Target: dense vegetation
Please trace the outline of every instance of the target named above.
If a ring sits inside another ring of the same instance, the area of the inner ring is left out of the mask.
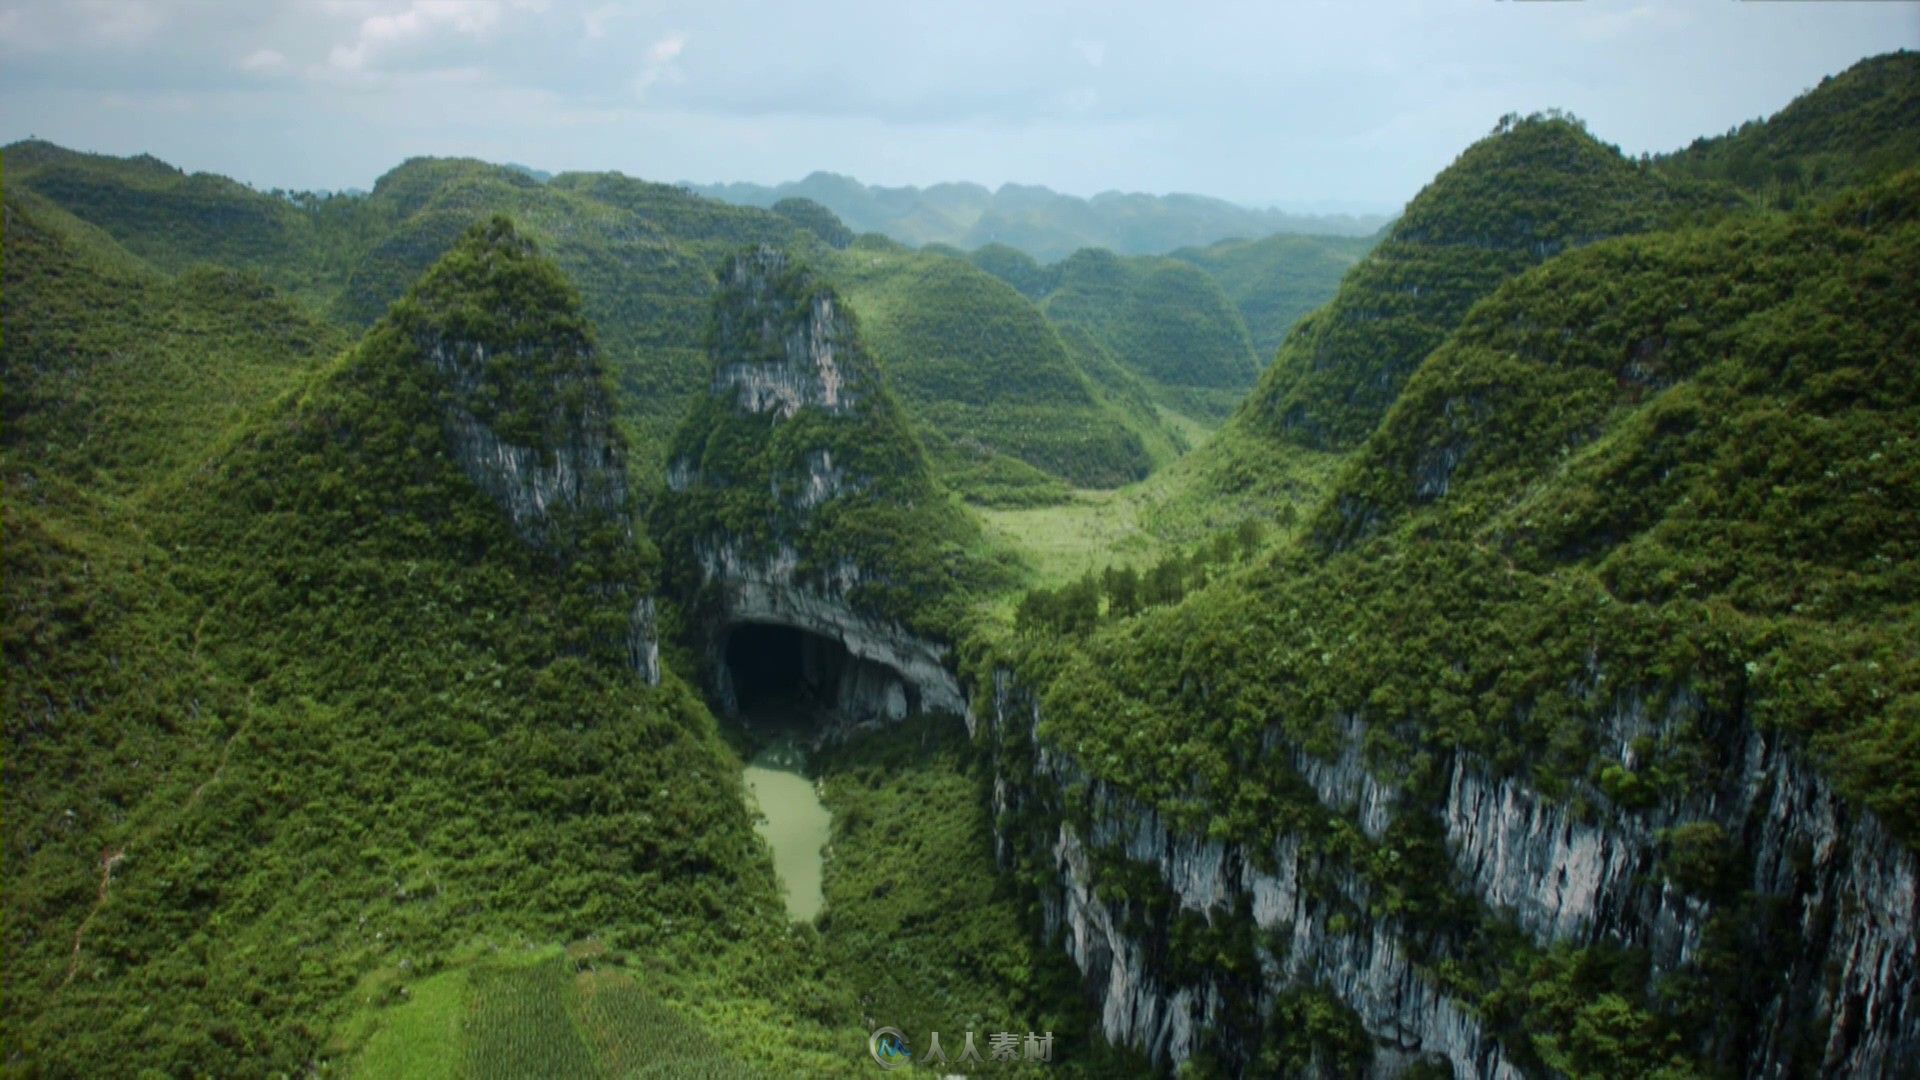
[[[618,388],[620,409],[642,474],[657,474],[672,428],[699,388],[704,362],[700,337],[714,268],[725,254],[746,243],[809,244],[815,233],[781,214],[737,208],[615,174],[566,174],[543,184],[521,170],[464,159],[413,158],[383,176],[367,196],[293,200],[253,191],[223,178],[183,174],[149,158],[125,160],[73,153],[42,142],[7,148],[8,183],[46,196],[168,271],[206,261],[253,272],[337,324],[357,331],[370,324],[472,225],[504,212],[544,248],[582,293],[585,316],[595,324]]]
[[[959,260],[939,255],[861,246],[839,259],[832,274],[860,315],[866,338],[908,411],[927,420],[929,448],[941,476],[972,500],[1003,503],[1016,500],[1054,476],[1080,486],[1112,487],[1144,477],[1156,463],[1172,459],[1181,447],[1149,405],[1137,397],[1118,397],[1090,377],[1085,366],[1031,302],[1001,282]]]
[[[824,342],[836,369],[838,406],[808,401],[788,413],[757,413],[743,406],[740,391],[705,394],[696,401],[672,443],[671,468],[692,478],[662,499],[659,520],[679,596],[693,598],[701,588],[702,550],[729,545],[760,558],[785,544],[799,555],[793,580],[825,591],[852,566],[861,574],[848,593],[851,602],[904,624],[933,630],[957,623],[970,591],[986,580],[972,558],[978,527],[938,484],[881,370],[866,350],[859,322],[829,283],[806,264],[764,247],[741,254],[728,265],[707,329],[713,372],[769,370],[777,380],[813,380],[821,377],[795,342]],[[813,495],[814,478],[829,476],[831,484]]]
[[[1106,251],[1082,250],[1058,266],[1054,286],[1043,303],[1051,320],[1081,327],[1130,369],[1166,387],[1228,390],[1249,385],[1257,368],[1245,329],[1217,285],[1203,273],[1171,260],[1124,260]]]
[[[222,431],[300,379],[304,372],[346,343],[347,335],[306,314],[251,274],[203,265],[176,277],[157,271],[97,230],[28,191],[8,190],[5,203],[5,278],[0,310],[5,325],[6,391],[0,438],[18,460],[34,465],[9,494],[26,494],[42,486],[120,496],[191,463]],[[63,495],[40,490],[36,497],[62,499]]]
[[[863,1000],[878,1022],[901,1028],[923,1052],[927,1032],[939,1030],[946,1055],[957,1057],[965,1030],[973,1030],[983,1055],[991,1031],[1050,1032],[1056,1037],[1052,1064],[996,1067],[996,1074],[1114,1076],[1145,1072],[1144,1062],[1106,1046],[1082,1001],[1071,961],[1040,939],[1030,913],[1031,891],[996,868],[987,803],[991,781],[956,717],[928,717],[829,751],[818,761],[826,802],[835,815],[826,875],[828,906],[818,927],[833,965],[865,989]]]
[[[179,271],[204,262],[253,271],[280,290],[314,302],[327,296],[329,283],[344,275],[356,256],[356,200],[344,197],[283,198],[257,192],[232,180],[209,174],[188,174],[147,155],[127,159],[71,151],[43,141],[25,141],[4,148],[8,193],[31,189],[117,240],[126,250],[165,271]]]
[[[459,317],[432,283],[354,349],[254,415],[201,435],[202,461],[97,491],[72,489],[76,476],[9,440],[7,570],[8,1029],[12,1067],[95,1075],[146,1067],[174,1073],[302,1072],[329,1055],[329,1029],[370,971],[429,972],[477,942],[562,941],[597,933],[691,979],[784,947],[771,878],[737,794],[738,774],[699,702],[677,681],[649,690],[596,629],[626,612],[596,581],[604,573],[647,584],[634,548],[611,560],[554,559],[524,544],[444,453],[434,372],[418,350],[419,320]],[[89,253],[42,220],[9,236],[9,399],[30,367],[19,343],[49,340],[86,292],[43,291],[47,270],[84,285]],[[567,325],[579,315],[565,306],[487,310],[498,324],[463,329],[498,347],[527,327]],[[216,362],[250,340],[252,297],[208,291],[204,300],[248,328],[204,354]],[[122,366],[74,352],[76,388],[112,389]],[[163,337],[147,346],[170,365],[201,357],[193,344]],[[505,296],[538,296],[552,281],[532,262]],[[158,411],[140,439],[167,439],[173,419]],[[462,277],[458,252],[439,282]]]
[[[1741,896],[1726,862],[1739,854],[1703,823],[1670,836],[1673,879],[1722,897],[1727,937],[1655,986],[1627,955],[1543,953],[1498,935],[1498,920],[1447,894],[1444,856],[1421,832],[1450,758],[1467,753],[1597,817],[1628,816],[1714,781],[1727,725],[1748,722],[1788,733],[1843,790],[1911,844],[1920,836],[1920,775],[1912,767],[1920,677],[1914,506],[1920,506],[1920,397],[1912,368],[1920,327],[1909,298],[1920,281],[1920,173],[1911,172],[1817,210],[1603,242],[1560,257],[1501,286],[1427,359],[1326,499],[1307,541],[1214,580],[1179,604],[1116,620],[1113,579],[1030,597],[1011,654],[1044,693],[1042,737],[1199,833],[1258,842],[1281,829],[1342,853],[1419,933],[1437,978],[1515,1032],[1508,1040],[1530,1061],[1581,1076],[1738,1061],[1744,1004],[1758,985],[1739,935],[1762,932],[1764,899]],[[1413,796],[1383,840],[1369,841],[1305,790],[1267,740],[1332,753],[1344,714],[1365,717],[1367,759]],[[1641,698],[1680,720],[1654,743],[1624,751],[1596,734],[1608,711]]]
[[[825,207],[859,233],[879,232],[907,245],[946,244],[969,250],[999,243],[1046,263],[1060,260],[1083,248],[1103,248],[1126,255],[1163,253],[1239,237],[1258,237],[1276,233],[1365,236],[1384,223],[1377,216],[1307,215],[1244,207],[1201,196],[1175,194],[1162,196],[1108,192],[1086,199],[1060,194],[1041,186],[1006,184],[994,191],[973,183],[945,183],[924,188],[868,186],[844,176],[818,171],[801,180],[773,186],[739,183],[694,186],[700,194],[742,205],[770,208],[786,198],[805,198]]]
[[[1187,416],[1217,421],[1251,384],[1259,366],[1244,323],[1210,274],[1175,259],[1145,257],[1125,258],[1104,250],[1082,250],[1056,264],[1044,267],[1013,248],[995,244],[965,255],[953,252],[1037,302],[1081,368],[1112,396],[1141,410],[1170,409]]]
[[[1670,181],[1593,139],[1576,120],[1554,115],[1504,119],[1493,135],[1468,149],[1417,196],[1379,245],[1347,276],[1333,302],[1297,324],[1244,408],[1245,422],[1272,436],[1319,449],[1349,449],[1365,438],[1397,396],[1407,377],[1477,301],[1513,275],[1562,251],[1614,235],[1643,231],[1712,213],[1734,197]]]
[[[1239,311],[1247,327],[1261,367],[1270,360],[1296,322],[1332,297],[1346,272],[1375,245],[1379,236],[1348,237],[1281,234],[1254,240],[1227,240],[1202,248],[1183,248],[1172,253],[1171,257],[1200,267],[1214,278]]]
[[[852,244],[852,233],[818,203],[795,197],[767,210],[734,206],[616,174],[565,174],[542,181],[521,169],[462,159],[413,158],[381,177],[368,196],[315,198],[264,194],[219,177],[185,174],[154,160],[79,154],[36,141],[7,148],[9,183],[74,213],[167,272],[207,262],[251,272],[329,322],[352,332],[368,326],[471,226],[501,213],[537,241],[581,292],[584,316],[597,327],[643,489],[661,473],[670,436],[704,386],[706,360],[701,336],[719,262],[745,244],[767,243],[817,255],[822,270],[844,278],[861,306],[875,310],[875,344],[884,364],[903,368],[897,379],[911,421],[933,447],[938,470],[964,494],[983,501],[1054,501],[1064,496],[1064,484],[1113,486],[1137,478],[1185,449],[1138,392],[1120,395],[1094,384],[1021,298],[995,294],[984,275],[969,277],[947,260],[904,253],[827,256]],[[1041,390],[1015,417],[992,409],[1028,389]],[[991,396],[938,396],[958,382],[993,388]]]
[[[1670,174],[1731,182],[1753,193],[1769,204],[1790,210],[1803,201],[1831,196],[1848,186],[1874,181],[1920,164],[1920,132],[1913,119],[1920,111],[1920,53],[1904,50],[1864,60],[1840,74],[1824,78],[1817,88],[1799,97],[1770,119],[1749,121],[1721,136],[1696,139],[1688,148],[1658,158],[1656,164]]]
[[[1434,181],[1321,308],[1295,326],[1243,410],[1206,445],[1124,490],[1068,493],[1064,483],[1118,485],[1178,456],[1193,425],[1256,379],[1254,344],[1302,301],[1280,267],[1337,262],[1340,246],[1278,237],[1146,258],[1085,251],[1048,266],[1007,245],[914,251],[840,225],[824,193],[750,210],[623,177],[414,159],[363,198],[262,194],[218,178],[28,143],[7,149],[0,464],[5,487],[5,1071],[25,1075],[354,1073],[360,1075],[827,1075],[864,1070],[868,1027],[1053,1029],[1066,1057],[1034,1075],[1128,1075],[1147,1065],[1101,1045],[1058,944],[1034,936],[1062,824],[1086,839],[1093,887],[1173,983],[1212,973],[1229,992],[1187,1071],[1352,1074],[1380,1061],[1359,1015],[1326,986],[1265,987],[1276,948],[1244,906],[1184,909],[1155,868],[1086,830],[1092,782],[1139,800],[1176,829],[1257,852],[1299,839],[1329,934],[1373,924],[1525,1070],[1578,1077],[1736,1072],[1806,930],[1778,897],[1752,894],[1746,823],[1651,818],[1724,781],[1734,731],[1756,724],[1912,849],[1920,840],[1920,178],[1913,166],[1912,54],[1895,54],[1838,76],[1773,119],[1661,160],[1630,163],[1562,115],[1510,118]],[[651,686],[624,645],[638,595],[659,594],[665,634],[698,610],[700,556],[728,541],[751,553],[791,547],[801,583],[844,583],[858,607],[956,644],[981,718],[1005,668],[1040,699],[1039,741],[967,742],[953,717],[922,717],[827,752],[818,772],[836,819],[820,923],[788,925],[739,780],[740,730],[722,730],[693,691],[684,633]],[[1638,942],[1543,946],[1458,878],[1437,811],[1460,763],[1524,785],[1581,822],[1661,824],[1644,878],[1713,910],[1697,952],[1657,977]],[[528,536],[448,452],[453,409],[544,455],[619,411],[605,459],[654,493]],[[831,340],[851,407],[754,414],[710,390],[730,367],[776,364],[816,331]],[[1331,757],[1359,730],[1362,763],[1404,796],[1377,834],[1313,791],[1290,756]],[[1814,1072],[1826,1017],[1793,998],[1788,1071]],[[1050,793],[1035,782],[1042,749],[1078,776]],[[1624,712],[1654,718],[1658,733],[1622,741],[1609,727]],[[450,386],[443,350],[481,360]],[[868,189],[910,218],[933,203]]]

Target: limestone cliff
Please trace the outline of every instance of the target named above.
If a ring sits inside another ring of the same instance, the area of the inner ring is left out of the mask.
[[[394,310],[394,317],[438,377],[440,423],[449,453],[464,474],[504,512],[523,541],[567,564],[599,557],[610,564],[645,544],[637,532],[628,482],[625,441],[616,427],[603,365],[572,287],[505,218],[474,227]],[[631,666],[652,684],[660,678],[653,600],[639,583],[616,574],[600,590],[632,600],[623,644]]]
[[[660,517],[680,590],[692,600],[715,693],[725,708],[734,704],[730,675],[720,656],[731,628],[747,622],[789,626],[839,642],[851,658],[840,679],[837,702],[851,720],[897,719],[912,707],[960,712],[965,705],[934,624],[959,571],[969,526],[931,479],[922,452],[862,342],[853,314],[829,286],[782,252],[763,247],[739,255],[724,266],[709,328],[710,390],[675,438]]]
[[[1777,921],[1769,983],[1751,987],[1745,1015],[1723,1017],[1709,1039],[1744,1076],[1896,1076],[1920,1050],[1920,959],[1916,959],[1920,866],[1871,814],[1844,803],[1789,741],[1737,717],[1725,733],[1730,761],[1721,783],[1635,812],[1586,813],[1463,757],[1453,762],[1439,806],[1420,806],[1390,778],[1376,777],[1362,762],[1365,720],[1347,715],[1340,750],[1322,757],[1270,738],[1269,752],[1284,756],[1326,807],[1377,840],[1398,813],[1430,814],[1442,828],[1455,889],[1537,947],[1615,945],[1645,949],[1655,977],[1690,971],[1706,934],[1729,932],[1715,917],[1752,918],[1691,894],[1656,872],[1663,831],[1679,823],[1712,822],[1753,854],[1746,888]],[[1417,957],[1415,930],[1382,909],[1378,891],[1353,861],[1284,830],[1262,851],[1182,828],[1046,742],[1035,696],[1005,670],[995,672],[974,724],[1001,762],[993,793],[1001,863],[1043,870],[1039,894],[1049,940],[1073,957],[1100,1009],[1104,1034],[1172,1068],[1202,1050],[1249,1069],[1259,1053],[1259,1021],[1281,994],[1301,986],[1325,990],[1356,1013],[1373,1040],[1371,1072],[1391,1077],[1422,1061],[1443,1064],[1457,1076],[1514,1077],[1538,1071],[1433,964]],[[1173,955],[1171,923],[1184,913],[1251,940],[1255,969],[1182,966]],[[1687,716],[1685,693],[1661,701],[1625,694],[1601,720],[1606,737],[1625,749]],[[1139,883],[1115,893],[1102,860],[1148,868],[1171,909],[1143,917]]]

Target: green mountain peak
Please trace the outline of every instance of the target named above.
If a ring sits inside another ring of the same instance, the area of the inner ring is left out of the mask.
[[[1349,449],[1375,428],[1411,372],[1478,301],[1506,279],[1569,248],[1714,212],[1739,200],[1732,193],[1669,180],[1594,139],[1576,119],[1557,114],[1504,118],[1492,134],[1471,146],[1416,197],[1380,245],[1349,274],[1332,303],[1298,324],[1242,410],[1245,421],[1272,436],[1317,449]]]
[[[777,571],[790,583],[826,592],[846,592],[848,603],[871,614],[908,622],[925,621],[955,589],[960,548],[971,542],[976,529],[934,480],[916,435],[867,349],[857,319],[840,294],[810,267],[782,251],[763,245],[733,256],[720,271],[707,334],[712,373],[709,392],[698,400],[674,440],[668,471],[669,496],[660,508],[672,565],[678,573],[718,575],[720,564],[797,559],[797,565]],[[689,596],[704,582],[679,582]]]

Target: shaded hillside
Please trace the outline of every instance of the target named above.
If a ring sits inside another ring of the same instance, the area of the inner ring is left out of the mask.
[[[1245,422],[1264,433],[1316,449],[1353,447],[1375,427],[1411,372],[1478,300],[1505,279],[1562,251],[1614,235],[1648,230],[1712,213],[1731,202],[1732,196],[1675,181],[1625,160],[1615,148],[1597,142],[1578,122],[1556,116],[1504,119],[1494,134],[1471,147],[1416,196],[1382,242],[1349,273],[1332,302],[1297,324],[1244,408]]]
[[[623,417],[638,447],[638,463],[644,474],[657,477],[669,434],[700,387],[700,329],[721,253],[748,242],[807,244],[812,236],[776,214],[725,206],[670,187],[611,174],[562,174],[544,185],[512,170],[475,161],[416,159],[384,175],[366,201],[365,214],[384,222],[381,240],[355,267],[334,310],[347,321],[363,321],[378,312],[468,225],[494,213],[507,213],[546,245],[555,260],[580,287],[586,314],[598,329],[614,374]]]
[[[1346,986],[1326,1006],[1369,1032],[1426,1032],[1425,1052],[1575,1075],[1879,1072],[1913,1044],[1911,879],[1920,808],[1912,747],[1919,736],[1920,390],[1911,363],[1920,339],[1920,175],[1910,172],[1809,215],[1741,217],[1715,227],[1609,240],[1560,256],[1499,286],[1421,366],[1324,505],[1313,538],[1177,604],[1106,622],[1078,645],[1045,628],[1020,640],[1049,750],[1070,755],[1059,805],[1089,847],[1067,887],[1109,897],[1154,961],[1103,1004],[1137,1016],[1153,992],[1252,994],[1270,963],[1313,986]],[[1229,886],[1205,936],[1176,913],[1210,878],[1187,868],[1225,842],[1233,859],[1279,860],[1282,885]],[[1224,1067],[1304,1053],[1277,1018],[1235,1014],[1193,1052]],[[1172,853],[1101,841],[1130,834],[1126,806],[1152,808],[1173,823]],[[1406,977],[1382,988],[1354,959],[1404,949]],[[1309,935],[1261,914],[1261,889],[1285,888]],[[1432,1035],[1452,1007],[1482,1019],[1444,1044]],[[1240,959],[1221,969],[1197,963],[1216,948]],[[1381,1054],[1362,1039],[1353,1068]]]
[[[189,174],[148,155],[124,158],[71,151],[43,141],[24,141],[3,149],[8,190],[30,189],[107,233],[133,254],[170,273],[205,262],[254,271],[277,288],[311,301],[322,301],[355,256],[357,200],[342,196],[313,198],[300,202],[255,190],[225,177],[204,173]]]
[[[844,176],[818,171],[801,180],[772,186],[741,183],[691,185],[699,193],[740,205],[768,207],[787,197],[804,197],[825,206],[858,233],[879,232],[905,244],[945,243],[969,250],[996,243],[1007,245],[1043,262],[1058,261],[1083,248],[1104,248],[1126,255],[1159,254],[1236,237],[1257,237],[1280,233],[1368,236],[1386,221],[1382,216],[1308,215],[1250,208],[1203,196],[1105,192],[1088,199],[1058,193],[1042,186],[1008,183],[993,191],[974,183],[937,184],[926,188],[869,186]]]
[[[793,578],[787,587],[846,592],[850,606],[909,626],[951,624],[972,575],[966,563],[978,529],[939,486],[879,363],[868,351],[858,318],[823,276],[774,249],[762,247],[729,260],[709,317],[709,392],[699,398],[676,434],[670,458],[669,495],[660,508],[680,595],[693,597],[708,578],[748,556],[721,558],[718,552],[754,552]],[[799,565],[785,567],[780,550],[792,551]]]
[[[1120,396],[1092,385],[1023,299],[981,288],[992,281],[910,255],[879,262],[826,257],[851,243],[851,233],[819,204],[791,198],[772,211],[735,206],[617,174],[565,174],[542,181],[523,170],[466,159],[415,158],[389,171],[365,197],[337,197],[312,203],[261,194],[216,177],[186,177],[151,159],[121,161],[28,142],[8,150],[9,180],[89,219],[130,250],[156,252],[163,272],[209,260],[249,271],[300,296],[336,323],[358,330],[370,323],[471,226],[497,213],[509,214],[577,284],[608,361],[636,469],[646,484],[658,483],[671,433],[704,387],[706,360],[701,335],[719,261],[744,244],[769,244],[820,257],[821,266],[848,273],[886,315],[876,327],[884,362],[900,364],[908,414],[936,451],[943,472],[975,499],[1056,500],[1067,483],[1111,486],[1139,477],[1183,448],[1134,389]],[[1047,392],[1004,411],[1016,391],[1043,388]],[[243,218],[260,222],[228,235],[219,223]],[[943,396],[963,383],[980,392]],[[980,332],[976,319],[1007,331]]]
[[[125,160],[66,151],[43,143],[24,143],[7,149],[8,182],[43,195],[171,272],[205,261],[252,271],[355,330],[369,324],[473,224],[506,212],[540,240],[581,289],[588,316],[598,327],[618,384],[622,412],[642,472],[656,474],[668,434],[699,386],[700,330],[716,264],[725,252],[750,241],[808,245],[814,235],[781,215],[727,205],[614,174],[568,174],[543,183],[519,169],[466,159],[414,158],[384,175],[369,195],[295,203],[211,175],[188,177],[152,159]]]
[[[161,483],[142,515],[119,518],[115,503],[72,515],[41,507],[10,482],[7,569],[8,1030],[14,1067],[97,1075],[144,1067],[177,1074],[312,1070],[334,1051],[324,1041],[363,978],[389,999],[478,941],[565,941],[589,935],[696,973],[738,947],[741,960],[784,949],[778,899],[737,790],[737,769],[696,700],[671,677],[649,688],[636,595],[652,581],[651,549],[634,536],[621,445],[571,287],[504,224],[469,235],[361,344],[222,444],[206,464]],[[515,491],[560,481],[536,507]],[[805,1060],[806,1025],[789,1046]],[[505,469],[519,453],[544,464]]]
[[[1768,119],[1749,121],[1721,136],[1697,139],[1685,149],[1659,157],[1655,163],[1668,174],[1731,182],[1755,194],[1771,204],[1788,208],[1805,199],[1829,196],[1848,185],[1874,180],[1920,163],[1920,53],[1905,50],[1863,60],[1839,75],[1829,76]]]
[[[1080,486],[1112,487],[1145,476],[1152,466],[1177,454],[1177,446],[1149,405],[1137,400],[1116,401],[1096,384],[1038,309],[1011,288],[962,261],[936,254],[882,250],[863,244],[829,265],[860,317],[865,335],[905,407],[924,423],[936,468],[970,498],[1004,501],[1028,490],[1046,491],[1049,475]]]
[[[1207,270],[1238,309],[1248,329],[1258,361],[1264,368],[1296,322],[1334,296],[1345,273],[1376,244],[1378,236],[1352,237],[1277,235],[1258,240],[1228,240],[1202,248],[1183,248],[1172,253],[1172,257]]]
[[[1165,402],[1184,412],[1203,417],[1224,416],[1236,403],[1260,370],[1243,321],[1214,280],[1196,268],[1171,259],[1125,259],[1101,250],[1082,250],[1053,269],[1053,285],[1041,304],[1049,319],[1064,328],[1077,328],[1122,366],[1150,384]]]
[[[249,273],[203,266],[170,278],[130,254],[110,237],[27,190],[8,190],[5,200],[4,291],[0,293],[0,318],[5,330],[6,393],[0,439],[22,472],[9,475],[9,486],[48,484],[61,491],[123,494],[160,479],[193,461],[249,412],[295,384],[348,340],[346,334],[315,319]]]

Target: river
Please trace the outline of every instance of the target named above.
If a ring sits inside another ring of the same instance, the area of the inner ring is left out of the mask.
[[[776,711],[762,707],[748,721],[756,732],[771,736],[744,769],[745,783],[757,802],[762,817],[755,826],[770,845],[790,918],[804,922],[815,918],[824,903],[822,883],[823,849],[830,835],[831,815],[820,800],[814,781],[805,774],[806,753],[801,734],[810,725],[799,712]]]

